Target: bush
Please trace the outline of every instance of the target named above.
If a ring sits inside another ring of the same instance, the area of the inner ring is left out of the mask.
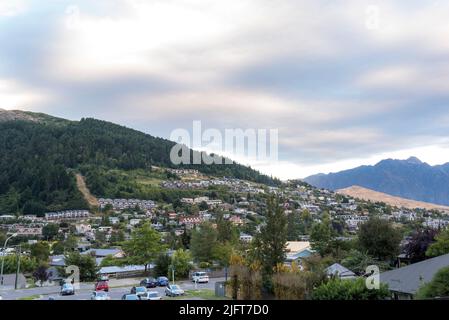
[[[389,291],[386,285],[382,284],[378,290],[369,290],[366,286],[364,278],[359,278],[355,280],[343,280],[336,278],[337,279],[332,279],[316,288],[312,294],[312,300],[383,300],[390,295]]]
[[[449,297],[449,266],[438,271],[435,275],[432,281],[420,288],[416,296],[421,299],[433,298],[440,297],[440,298],[445,297]]]

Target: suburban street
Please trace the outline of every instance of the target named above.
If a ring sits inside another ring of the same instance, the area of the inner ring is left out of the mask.
[[[59,294],[60,288],[59,286],[43,287],[37,287],[33,288],[16,290],[12,289],[7,290],[3,289],[0,289],[0,296],[5,300],[16,300],[25,299],[32,297],[36,300],[48,300],[51,296],[55,300],[89,300],[93,291],[94,283],[80,283],[80,289],[76,290],[75,295],[69,296],[62,296]],[[117,280],[113,279],[109,281],[110,289],[108,293],[112,300],[120,300],[124,294],[128,294],[133,286],[138,286],[141,279],[123,279]],[[200,290],[207,290],[214,291],[216,282],[220,282],[226,280],[223,278],[211,278],[209,283],[196,285],[190,281],[184,281],[176,282],[184,291]],[[147,291],[156,291],[165,299],[173,299],[165,296],[164,287],[158,287],[149,289]],[[187,292],[184,299],[189,299],[189,292]]]

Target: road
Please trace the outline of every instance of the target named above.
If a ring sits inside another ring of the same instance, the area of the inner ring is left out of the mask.
[[[93,291],[94,285],[93,283],[81,283],[79,288],[74,296],[62,296],[59,294],[60,286],[43,287],[39,287],[27,289],[12,290],[0,290],[0,296],[2,296],[3,300],[16,300],[34,296],[40,296],[39,300],[48,300],[51,296],[56,300],[89,300]],[[127,281],[110,281],[110,286],[109,295],[112,300],[120,300],[123,295],[129,293],[133,286],[139,285],[139,279],[130,279]],[[216,282],[224,281],[224,278],[211,278],[209,283],[205,284],[198,284],[196,285],[190,281],[186,281],[176,282],[182,289],[187,290],[203,289],[214,290]],[[157,291],[165,299],[165,287],[159,287],[157,288],[147,289],[150,291]]]

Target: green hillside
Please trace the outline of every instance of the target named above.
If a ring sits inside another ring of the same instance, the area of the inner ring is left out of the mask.
[[[137,172],[144,172],[144,176],[151,172],[151,166],[168,167],[174,168],[169,157],[173,142],[108,122],[94,119],[83,119],[79,121],[70,121],[41,114],[26,113],[24,120],[18,112],[18,118],[0,119],[0,213],[18,212],[23,213],[42,213],[48,210],[53,210],[88,207],[76,186],[74,171],[81,171],[87,178],[87,183],[93,194],[100,196],[108,190],[112,190],[117,184],[117,172],[124,172],[125,176],[133,176]],[[185,167],[197,169],[203,173],[214,176],[228,176],[273,185],[279,182],[248,167],[237,164],[231,165],[190,165]],[[136,189],[128,188],[126,195],[135,196],[143,195]]]

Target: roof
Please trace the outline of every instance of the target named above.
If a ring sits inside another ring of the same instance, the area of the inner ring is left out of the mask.
[[[306,241],[291,241],[287,242],[287,252],[294,253],[303,251],[311,248],[310,242]]]
[[[98,257],[105,257],[109,255],[115,256],[116,255],[123,252],[121,251],[123,250],[114,248],[110,249],[98,249],[92,248],[90,249],[85,251],[80,254],[90,254],[91,252],[95,252],[95,256]]]
[[[334,264],[330,266],[331,267],[326,268],[326,273],[330,276],[337,276],[340,278],[352,278],[356,277],[356,274],[350,270],[343,266],[337,263]]]
[[[441,269],[449,266],[449,254],[448,254],[430,259],[401,268],[386,272],[380,274],[380,282],[388,284],[390,291],[401,292],[399,293],[415,294],[422,285],[431,281],[436,273]]]
[[[121,273],[137,271],[145,271],[145,266],[143,265],[129,265],[121,267],[117,266],[113,266],[103,267],[97,272],[100,274],[108,274]],[[154,267],[153,265],[150,265],[149,268],[150,269]]]
[[[65,259],[64,255],[54,255],[56,256],[51,256],[50,259],[51,262],[50,263],[51,266],[65,266]]]
[[[287,253],[286,260],[287,261],[295,261],[301,258],[306,258],[311,256],[314,252],[313,250],[309,249],[304,249],[304,250],[296,252],[291,253]]]

